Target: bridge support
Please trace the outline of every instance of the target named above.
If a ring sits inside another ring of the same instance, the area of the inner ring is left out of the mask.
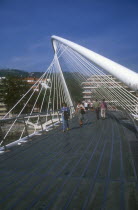
[[[67,94],[69,100],[68,105],[70,107],[74,107],[73,104],[70,94],[68,90],[68,88],[65,81],[64,75],[63,75],[59,61],[57,57],[56,50],[57,50],[56,43],[54,43],[53,46],[55,53],[55,57],[58,67],[60,74],[62,79],[66,94]]]
[[[68,46],[86,58],[91,61],[95,64],[108,72],[114,76],[125,84],[133,90],[137,91],[138,89],[138,74],[135,72],[113,61],[92,51],[75,43],[57,36],[53,36],[51,37],[54,49],[55,49],[56,44],[56,40],[57,41],[64,44],[64,45]]]

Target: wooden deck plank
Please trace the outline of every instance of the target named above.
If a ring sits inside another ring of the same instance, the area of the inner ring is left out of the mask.
[[[78,121],[75,117],[70,123],[71,130],[67,132],[63,133],[62,132],[61,126],[47,133],[36,137],[32,140],[20,146],[12,148],[11,151],[0,156],[0,175],[1,179],[0,192],[0,209],[4,210],[7,209],[66,209],[91,209],[96,210],[100,209],[113,210],[121,209],[132,210],[138,209],[138,190],[137,151],[137,138],[135,133],[131,126],[124,124],[121,120],[121,114],[118,118],[118,113],[114,112],[109,113],[106,120],[96,120],[95,113],[89,112],[85,115],[85,123],[81,129],[78,125]]]

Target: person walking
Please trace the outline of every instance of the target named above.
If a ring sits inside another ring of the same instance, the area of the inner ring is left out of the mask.
[[[85,110],[87,111],[88,109],[88,102],[86,100],[84,103]]]
[[[62,121],[63,125],[62,123],[63,131],[64,132],[67,130],[69,130],[69,122],[68,122],[70,115],[70,111],[69,106],[68,108],[66,103],[63,103],[61,110],[62,114]]]
[[[99,116],[100,108],[100,104],[98,100],[96,99],[94,103],[93,102],[93,107],[95,110],[97,119],[99,120]]]
[[[93,108],[93,103],[94,102],[90,101],[89,105],[91,112]]]
[[[101,115],[102,119],[105,119],[106,117],[107,103],[106,105],[105,99],[103,99],[100,107],[101,107]]]
[[[85,111],[85,107],[83,106],[81,102],[78,102],[78,104],[76,110],[76,111],[78,114],[79,123],[80,127],[82,127],[84,118]]]

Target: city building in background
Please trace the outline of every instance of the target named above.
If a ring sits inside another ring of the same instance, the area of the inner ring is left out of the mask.
[[[137,93],[134,91],[130,90],[130,88],[121,82],[116,79],[111,75],[93,75],[84,82],[82,82],[83,96],[83,101],[90,102],[95,101],[95,99],[97,99],[101,101],[103,98],[103,96],[108,103],[108,98],[107,89],[109,90],[113,88],[119,88],[119,86],[126,89],[130,92],[136,96]],[[106,97],[107,95],[107,99]]]
[[[34,90],[39,92],[41,87],[41,86],[46,89],[46,88],[50,88],[51,84],[50,83],[50,79],[42,79],[40,83],[39,80],[41,79],[34,77],[29,77],[21,79],[26,82],[30,85],[30,88],[32,85]]]

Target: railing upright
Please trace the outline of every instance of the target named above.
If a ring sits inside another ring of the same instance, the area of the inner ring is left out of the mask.
[[[51,110],[50,112],[50,116],[52,123],[53,127],[55,127],[53,120],[51,113]]]
[[[61,122],[59,112],[57,109],[57,111],[60,124]]]
[[[28,138],[30,138],[29,135],[26,122],[25,121],[25,117],[23,117],[23,119],[25,127],[25,131],[27,135]]]
[[[40,114],[39,115],[39,119],[41,127],[42,132],[44,132],[41,119]]]
[[[4,138],[2,137],[4,137],[3,132],[1,126],[1,121],[0,124],[0,143],[2,144],[3,142],[4,151],[8,150],[7,149]]]

